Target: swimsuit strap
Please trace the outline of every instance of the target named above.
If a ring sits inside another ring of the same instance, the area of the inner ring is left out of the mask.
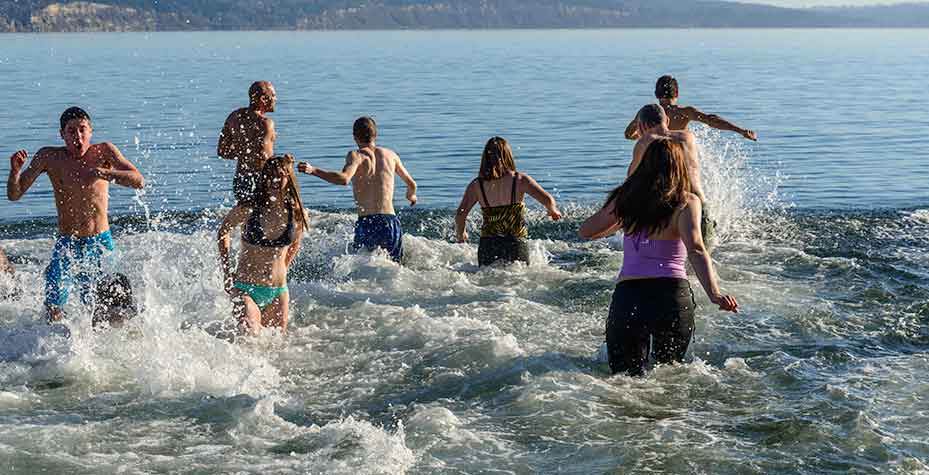
[[[487,207],[490,207],[490,204],[486,196],[482,180],[478,177],[477,179],[480,189],[481,194]]]
[[[514,173],[511,194],[511,199],[510,204],[516,204],[517,189],[517,185],[518,173]]]

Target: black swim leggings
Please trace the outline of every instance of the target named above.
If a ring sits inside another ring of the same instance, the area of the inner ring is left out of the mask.
[[[529,249],[526,240],[521,238],[501,236],[494,236],[490,237],[481,237],[478,249],[478,261],[480,266],[486,266],[498,261],[508,262],[521,261],[529,264]]]
[[[614,291],[606,331],[610,368],[613,373],[626,373],[632,376],[644,375],[651,348],[656,363],[663,364],[683,361],[694,331],[695,300],[687,279],[665,278],[629,280],[618,283]]]

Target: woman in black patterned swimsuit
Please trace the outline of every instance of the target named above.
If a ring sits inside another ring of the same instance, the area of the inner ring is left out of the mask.
[[[562,216],[553,197],[540,186],[531,176],[517,172],[512,151],[506,140],[500,137],[492,137],[485,146],[478,175],[467,187],[456,214],[456,235],[458,242],[465,242],[469,239],[466,230],[466,218],[475,204],[480,202],[483,218],[478,255],[479,264],[483,266],[498,261],[512,262],[517,261],[529,262],[529,254],[526,240],[528,233],[525,218],[524,194],[528,194],[545,207],[552,220],[560,220]]]

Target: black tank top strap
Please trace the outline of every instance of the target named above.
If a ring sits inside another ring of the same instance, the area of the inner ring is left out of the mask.
[[[511,197],[510,204],[514,204],[518,201],[516,200],[517,196],[517,188],[518,172],[514,172],[513,180],[512,184]]]
[[[486,207],[490,207],[490,204],[486,196],[482,180],[478,177],[477,180],[480,190],[482,198],[483,196],[484,203]]]

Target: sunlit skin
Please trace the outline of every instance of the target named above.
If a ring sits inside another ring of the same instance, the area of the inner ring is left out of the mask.
[[[358,149],[347,153],[345,164],[341,172],[327,171],[304,162],[298,163],[298,171],[318,177],[332,184],[345,185],[351,182],[358,215],[363,216],[378,214],[395,214],[393,200],[395,176],[399,176],[407,186],[406,197],[411,206],[416,204],[418,199],[416,195],[417,185],[396,153],[389,148],[376,146],[374,137],[369,141],[363,141],[355,137]]]
[[[237,303],[234,310],[240,329],[243,333],[256,334],[264,327],[278,327],[286,332],[289,316],[289,294],[285,292],[262,311],[247,294],[233,287],[235,282],[272,287],[286,286],[288,269],[299,251],[303,228],[298,224],[296,240],[290,246],[279,248],[256,246],[241,240],[237,266],[233,268],[230,254],[231,244],[230,233],[248,220],[254,209],[251,205],[237,204],[225,217],[218,232],[218,244],[225,289]],[[285,205],[289,173],[279,169],[271,182],[269,201],[262,205],[261,224],[266,236],[279,236],[287,229],[288,211]]]
[[[116,146],[108,142],[95,144],[91,143],[93,128],[87,119],[71,119],[59,133],[65,143],[65,147],[44,147],[37,152],[27,168],[22,170],[28,158],[27,150],[19,150],[10,157],[11,168],[7,186],[7,196],[12,201],[17,201],[24,195],[41,174],[47,173],[52,184],[58,218],[58,231],[61,236],[90,237],[109,230],[108,213],[109,183],[114,182],[122,186],[138,189],[144,188],[144,178],[134,165],[125,158]],[[50,309],[50,319],[60,320],[60,309]]]
[[[217,149],[218,156],[222,158],[237,161],[236,174],[238,175],[258,173],[268,159],[274,155],[274,143],[276,136],[273,120],[267,114],[275,111],[277,95],[274,88],[269,82],[259,82],[254,86],[257,90],[255,95],[251,95],[249,107],[236,109],[228,117],[220,134]]]

